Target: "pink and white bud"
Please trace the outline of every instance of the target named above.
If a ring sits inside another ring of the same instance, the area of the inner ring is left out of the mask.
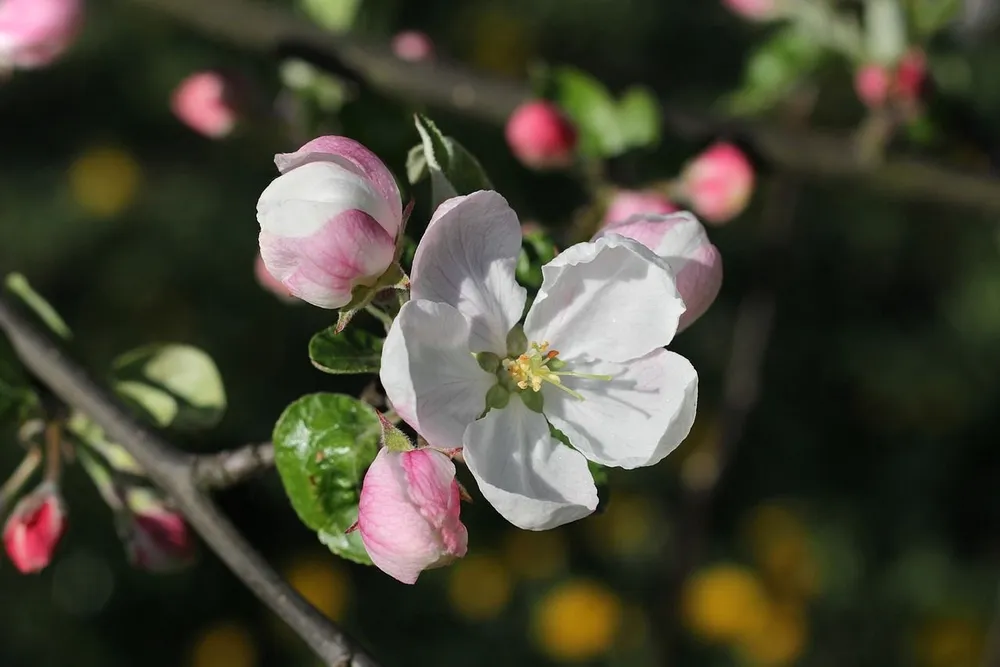
[[[283,301],[290,302],[297,301],[283,284],[271,275],[268,271],[261,256],[258,254],[255,261],[254,270],[255,277],[259,285],[266,290],[272,293]]]
[[[0,0],[0,70],[11,68],[30,69],[48,65],[60,56],[70,45],[78,33],[83,13],[82,0]]]
[[[203,71],[190,75],[181,82],[173,92],[171,105],[173,112],[182,122],[195,131],[209,138],[220,139],[230,134],[236,125],[238,116],[232,84],[221,74],[213,71]]]
[[[259,239],[260,253],[268,272],[296,297],[321,308],[339,308],[349,303],[355,286],[374,284],[394,260],[397,238],[402,224],[403,210],[400,193],[393,175],[377,156],[359,143],[346,137],[326,136],[313,140],[294,153],[276,155],[275,162],[281,174],[262,193],[257,206],[257,218],[261,228]]]
[[[394,54],[399,58],[406,61],[417,62],[433,59],[434,55],[434,45],[430,37],[421,31],[406,30],[395,35],[391,44]]]
[[[854,82],[855,91],[860,101],[869,108],[878,108],[884,105],[888,100],[893,81],[892,74],[885,66],[873,63],[861,66],[855,73]]]
[[[619,190],[613,197],[605,213],[601,227],[603,228],[623,222],[635,215],[648,214],[660,215],[673,213],[679,210],[677,206],[664,196],[654,192]]]
[[[674,273],[678,291],[687,308],[679,320],[678,332],[686,328],[706,312],[717,296],[721,287],[723,276],[722,258],[718,250],[710,241],[704,227],[695,216],[687,211],[665,215],[636,215],[623,222],[602,229],[594,238],[615,234],[630,238],[642,244],[666,261]]]
[[[897,65],[895,80],[895,91],[901,101],[908,103],[915,103],[919,101],[927,76],[927,67],[926,56],[922,51],[915,49],[908,52],[902,57]]]
[[[154,572],[169,572],[191,564],[195,553],[195,543],[189,527],[180,514],[166,506],[160,498],[148,490],[133,490],[126,499],[130,512],[130,520],[125,533],[126,546],[130,561],[137,567]]]
[[[780,7],[779,0],[722,0],[729,10],[746,19],[753,21],[763,21],[770,20],[778,16]]]
[[[720,224],[727,222],[741,213],[748,204],[754,188],[755,177],[753,167],[742,151],[732,144],[719,141],[688,163],[681,177],[681,192],[696,213],[709,223]]]
[[[17,569],[23,573],[36,573],[48,566],[58,543],[66,529],[67,525],[64,505],[56,485],[50,482],[44,482],[31,493],[20,500],[7,520],[3,534],[4,545],[9,558]]]
[[[423,570],[443,566],[465,555],[467,550],[467,531],[460,519],[460,488],[456,480],[454,463],[444,453],[428,448],[400,452],[382,448],[365,475],[360,496],[358,525],[363,543],[374,564],[380,569],[403,583],[414,584]]]
[[[546,101],[536,100],[524,103],[516,109],[508,120],[505,131],[506,140],[513,154],[526,166],[536,169],[552,169],[568,167],[573,161],[578,138],[576,128],[555,104]]]

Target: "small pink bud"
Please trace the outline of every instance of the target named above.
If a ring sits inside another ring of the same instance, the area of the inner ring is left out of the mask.
[[[358,525],[363,543],[374,564],[380,569],[403,583],[414,584],[423,570],[443,566],[467,554],[467,531],[460,519],[461,492],[455,477],[455,465],[445,454],[429,448],[400,452],[382,448],[365,475],[360,496]]]
[[[623,222],[637,214],[669,214],[677,211],[678,207],[666,197],[654,192],[619,190],[612,199],[605,213],[601,228]]]
[[[924,85],[927,73],[926,57],[922,51],[914,49],[908,52],[901,58],[897,66],[895,84],[897,93],[903,102],[912,103],[919,101]]]
[[[137,567],[154,572],[168,572],[188,565],[194,558],[195,543],[189,528],[181,515],[167,507],[159,497],[147,490],[135,490],[129,495],[128,502],[131,513],[129,525],[125,534],[126,544],[131,562]]]
[[[6,551],[14,566],[22,573],[35,573],[44,569],[51,562],[55,549],[67,526],[64,505],[57,487],[53,483],[45,482],[37,487],[32,493],[24,497],[15,507],[7,521],[4,529],[3,538]]]
[[[870,108],[877,108],[883,106],[888,99],[892,82],[892,76],[886,67],[878,64],[867,64],[862,66],[856,71],[854,81],[855,92],[861,102]]]
[[[373,153],[359,143],[346,137],[328,136],[313,140],[294,153],[276,155],[275,161],[281,174],[262,193],[257,206],[257,217],[261,230],[259,238],[260,252],[268,272],[294,296],[321,308],[339,308],[349,303],[355,286],[371,284],[386,271],[394,259],[397,239],[403,216],[401,196],[392,173]]]
[[[260,286],[277,296],[281,301],[292,302],[296,301],[295,297],[291,295],[286,287],[269,273],[261,256],[258,254],[255,261],[254,271],[255,277]]]
[[[434,45],[429,36],[422,32],[414,30],[407,30],[396,34],[392,41],[392,49],[395,55],[400,59],[412,62],[418,62],[432,59],[434,55]]]
[[[723,0],[724,4],[733,12],[746,19],[754,21],[763,21],[772,19],[776,16],[778,8],[778,0]]]
[[[82,19],[82,0],[0,0],[0,70],[10,67],[25,69],[37,68],[50,64],[66,50],[76,36]]]
[[[667,215],[635,215],[624,222],[603,228],[594,239],[611,234],[617,234],[637,241],[665,260],[674,273],[678,291],[686,306],[686,310],[680,318],[678,332],[688,327],[704,313],[714,301],[720,289],[723,276],[722,260],[719,251],[710,241],[705,229],[695,216],[686,211]]]
[[[718,142],[688,163],[681,176],[683,193],[693,210],[709,223],[722,224],[739,215],[746,207],[752,194],[754,186],[754,170],[749,161],[740,149],[730,143]]]
[[[222,74],[212,71],[204,71],[190,75],[179,84],[173,93],[171,106],[174,113],[182,122],[195,131],[210,138],[217,139],[227,136],[236,127],[237,115],[233,86]]]
[[[524,103],[516,109],[507,122],[505,133],[507,142],[514,155],[524,164],[535,169],[552,169],[570,166],[573,161],[577,140],[577,130],[556,105],[546,101],[535,100]]]

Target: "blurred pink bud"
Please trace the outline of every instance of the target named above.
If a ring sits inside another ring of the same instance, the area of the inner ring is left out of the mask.
[[[756,21],[772,19],[777,14],[778,6],[778,0],[722,0],[728,9],[746,19]]]
[[[393,261],[403,213],[401,197],[393,175],[377,156],[359,143],[346,137],[326,136],[310,141],[297,152],[275,156],[275,162],[281,174],[262,193],[257,206],[257,218],[261,228],[259,239],[261,256],[268,272],[294,296],[321,308],[339,308],[349,303],[355,286],[374,283],[388,268]]]
[[[677,211],[678,207],[664,196],[654,192],[619,190],[612,199],[605,213],[601,228],[623,222],[634,215],[643,214],[669,214]]]
[[[902,57],[897,66],[895,84],[897,93],[902,101],[912,103],[919,101],[925,83],[927,72],[926,56],[919,50],[911,50]]]
[[[261,287],[277,296],[281,301],[291,302],[298,301],[290,293],[286,287],[269,273],[265,265],[262,257],[258,254],[255,261],[254,272],[257,281]]]
[[[16,568],[23,573],[33,573],[41,571],[51,562],[54,551],[67,526],[64,505],[57,487],[53,483],[45,482],[37,487],[32,493],[24,497],[15,507],[5,525],[3,536],[6,552]]]
[[[392,41],[392,50],[397,57],[405,61],[417,62],[432,59],[434,55],[434,45],[429,36],[422,32],[414,30],[407,30],[396,34]]]
[[[132,517],[126,537],[129,556],[132,563],[137,567],[155,572],[167,572],[188,565],[194,559],[195,547],[194,540],[189,528],[181,515],[165,506],[162,500],[150,492],[144,490],[133,492],[128,499]]]
[[[179,119],[196,132],[211,138],[218,139],[227,136],[236,125],[237,115],[231,83],[222,74],[212,71],[205,71],[190,75],[177,86],[172,96],[172,110]]]
[[[535,169],[550,169],[566,167],[572,165],[577,141],[577,132],[574,126],[566,117],[557,106],[549,102],[536,100],[524,103],[516,109],[508,120],[505,131],[507,143],[514,154],[523,164]]]
[[[82,17],[82,0],[0,0],[0,70],[11,67],[26,69],[41,67],[51,63],[67,49],[78,32]]]
[[[892,75],[886,67],[878,64],[867,64],[862,66],[856,71],[854,81],[855,92],[861,102],[871,109],[883,106],[888,99],[892,82]]]
[[[380,569],[403,583],[414,584],[423,570],[443,566],[467,554],[467,530],[460,520],[460,488],[455,478],[455,466],[447,456],[430,448],[399,452],[383,448],[379,452],[365,476],[360,496],[358,525],[363,543],[374,564]]]
[[[688,327],[704,313],[714,301],[721,287],[723,275],[722,258],[717,248],[711,243],[703,226],[695,216],[686,211],[667,215],[636,215],[623,222],[604,228],[595,236],[595,240],[605,235],[616,234],[638,241],[666,261],[674,273],[678,290],[687,308],[679,320],[678,332]]]
[[[748,204],[754,188],[754,170],[744,153],[734,145],[719,141],[687,164],[681,177],[683,194],[694,210],[709,223],[720,224],[727,222],[741,213]]]

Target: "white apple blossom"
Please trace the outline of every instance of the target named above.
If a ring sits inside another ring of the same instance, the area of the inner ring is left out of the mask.
[[[697,373],[686,359],[662,348],[671,341],[684,308],[669,266],[640,243],[614,234],[568,248],[543,268],[543,284],[521,327],[527,292],[515,282],[515,267],[522,239],[518,219],[505,200],[495,192],[483,191],[446,201],[438,208],[417,250],[413,263],[411,299],[401,310],[384,343],[381,378],[394,409],[436,449],[460,448],[484,496],[510,522],[523,529],[544,530],[579,519],[595,511],[599,499],[587,459],[608,466],[634,468],[655,464],[675,449],[690,431],[697,405]],[[563,434],[572,447],[554,437],[553,427]]]

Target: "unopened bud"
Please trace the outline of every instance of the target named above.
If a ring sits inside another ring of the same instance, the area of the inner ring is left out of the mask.
[[[170,508],[164,499],[152,490],[136,488],[129,491],[125,498],[127,510],[128,524],[122,527],[127,551],[131,562],[137,567],[154,572],[171,572],[188,565],[194,560],[195,544],[190,530],[182,515]]]
[[[396,34],[391,43],[393,53],[400,59],[412,62],[418,62],[434,59],[434,45],[430,37],[421,31],[407,30]]]
[[[554,103],[537,100],[524,103],[516,109],[507,122],[505,134],[508,145],[516,157],[525,165],[535,169],[552,169],[568,167],[573,163],[577,141],[577,132],[574,126]]]
[[[888,99],[892,81],[892,77],[888,69],[883,65],[871,63],[862,66],[855,72],[854,85],[856,94],[861,102],[870,108],[877,108],[883,106]]]
[[[0,71],[9,68],[31,69],[48,65],[65,51],[77,35],[83,12],[81,0],[1,0],[0,5]]]
[[[721,224],[727,222],[741,213],[747,205],[753,192],[755,179],[753,167],[742,151],[733,144],[722,142],[715,144],[688,163],[683,172],[681,180],[682,193],[696,213],[710,223]]]
[[[51,561],[55,550],[67,526],[64,505],[57,486],[51,482],[44,482],[31,493],[20,500],[13,510],[6,523],[3,534],[4,545],[9,558],[17,569],[23,573],[34,573],[43,570]]]
[[[233,83],[220,73],[212,71],[203,71],[190,75],[179,84],[173,93],[171,107],[176,117],[193,130],[211,139],[220,139],[230,134],[235,127],[238,117],[236,96]]]
[[[765,21],[774,19],[780,16],[784,0],[723,0],[724,4],[734,13],[748,20],[755,21]]]
[[[603,228],[623,222],[635,215],[644,214],[652,214],[656,215],[673,213],[678,211],[678,207],[664,196],[654,192],[649,192],[625,190],[619,190],[612,198],[607,209],[601,226]]]

